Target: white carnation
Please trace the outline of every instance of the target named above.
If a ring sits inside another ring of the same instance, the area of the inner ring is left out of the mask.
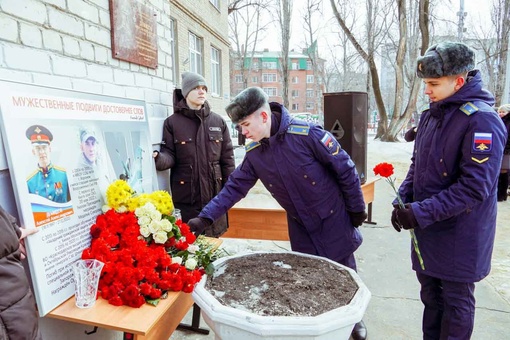
[[[181,265],[182,263],[182,257],[176,256],[174,257],[172,257],[172,264],[177,263],[175,264]]]

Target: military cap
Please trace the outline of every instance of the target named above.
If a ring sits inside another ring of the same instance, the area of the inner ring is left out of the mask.
[[[233,100],[225,109],[228,115],[231,119],[233,123],[236,123],[250,115],[259,109],[268,102],[268,96],[261,88],[257,87],[251,87],[244,90],[237,95]]]
[[[45,127],[41,125],[34,125],[29,127],[26,131],[26,137],[30,140],[32,144],[49,144],[53,140],[53,136],[51,132]]]
[[[466,73],[474,69],[475,65],[475,54],[473,50],[463,43],[455,42],[442,42],[428,48],[424,56],[419,57],[417,60],[417,76],[420,78],[436,78]]]
[[[95,139],[93,140],[97,142],[97,139],[95,135],[95,132],[87,129],[84,129],[80,130],[80,140],[82,143],[86,141],[90,138]]]

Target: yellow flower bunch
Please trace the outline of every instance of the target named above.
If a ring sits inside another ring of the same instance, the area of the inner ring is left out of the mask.
[[[123,180],[117,180],[111,184],[106,191],[107,205],[119,212],[126,211],[134,211],[138,208],[145,206],[146,203],[152,203],[161,214],[171,215],[174,209],[173,201],[169,193],[163,190],[155,191],[150,194],[144,193],[137,195],[135,191],[131,188],[127,182]]]
[[[131,188],[127,182],[123,180],[117,180],[108,186],[106,193],[107,205],[113,209],[118,210],[122,207],[127,207],[129,201],[135,192]]]

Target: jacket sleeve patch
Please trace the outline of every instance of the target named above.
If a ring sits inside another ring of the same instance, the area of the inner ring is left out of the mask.
[[[477,163],[481,164],[487,161],[488,159],[489,161],[489,157],[486,157],[482,159],[479,159],[475,157],[471,157],[472,160]]]
[[[320,143],[332,154],[337,154],[340,148],[340,146],[337,141],[329,132],[325,132],[324,136],[321,138]]]
[[[490,153],[492,150],[492,133],[479,132],[475,132],[473,136],[473,139],[472,152],[477,153]]]

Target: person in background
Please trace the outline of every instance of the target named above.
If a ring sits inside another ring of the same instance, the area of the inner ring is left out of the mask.
[[[399,194],[406,206],[401,209],[395,200],[391,221],[395,229],[413,229],[423,261],[421,264],[416,251],[411,247],[412,267],[421,286],[420,295],[424,308],[422,323],[423,339],[470,339],[474,326],[475,308],[474,285],[489,274],[495,234],[497,209],[496,194],[496,184],[507,134],[501,120],[492,108],[494,101],[493,95],[483,89],[480,71],[475,69],[475,52],[465,44],[454,42],[444,42],[430,47],[417,61],[417,76],[423,79],[426,94],[430,100],[430,107],[423,112],[419,123],[409,170],[399,189]]]
[[[199,233],[224,214],[236,203],[243,198],[259,179],[281,206],[286,210],[291,248],[295,251],[325,257],[356,270],[354,252],[362,242],[362,236],[358,228],[367,218],[359,177],[353,162],[332,134],[315,125],[292,119],[285,107],[278,103],[268,103],[268,96],[261,88],[251,87],[242,91],[225,110],[234,123],[239,124],[242,134],[253,141],[245,145],[246,154],[242,162],[230,176],[225,186],[211,202],[207,204],[197,218],[191,219],[188,223],[191,229]],[[367,332],[362,320],[354,328],[352,334],[353,340],[366,339]]]
[[[198,216],[202,209],[222,188],[235,167],[235,162],[232,143],[227,125],[221,116],[211,111],[207,98],[207,88],[205,80],[201,75],[185,71],[182,75],[182,89],[175,89],[173,101],[174,105],[174,113],[165,120],[163,128],[163,139],[160,150],[153,153],[157,170],[171,169],[170,180],[172,198],[176,208],[180,209],[183,221],[187,221]],[[226,211],[215,222],[199,232],[212,237],[219,237],[228,229],[228,223]]]
[[[498,201],[506,201],[508,197],[509,176],[508,172],[510,168],[510,137],[505,146],[502,161],[499,178],[498,177],[497,197]],[[497,111],[499,116],[502,120],[506,128],[508,137],[510,134],[510,115],[508,114],[510,111],[510,104],[504,104],[499,107]]]
[[[38,168],[27,177],[27,184],[29,193],[35,194],[41,196],[58,203],[65,203],[71,201],[66,170],[63,168],[52,164],[51,159],[51,143],[53,139],[52,133],[45,127],[41,125],[32,125],[26,131],[26,136],[30,141],[32,145],[32,152],[38,161]]]
[[[33,295],[21,261],[25,257],[24,242],[25,237],[37,231],[36,227],[29,230],[23,228],[19,228],[14,217],[10,215],[0,206],[0,254],[0,276],[1,280],[0,291],[0,339],[24,339],[22,340],[42,339],[38,324],[39,320]]]

